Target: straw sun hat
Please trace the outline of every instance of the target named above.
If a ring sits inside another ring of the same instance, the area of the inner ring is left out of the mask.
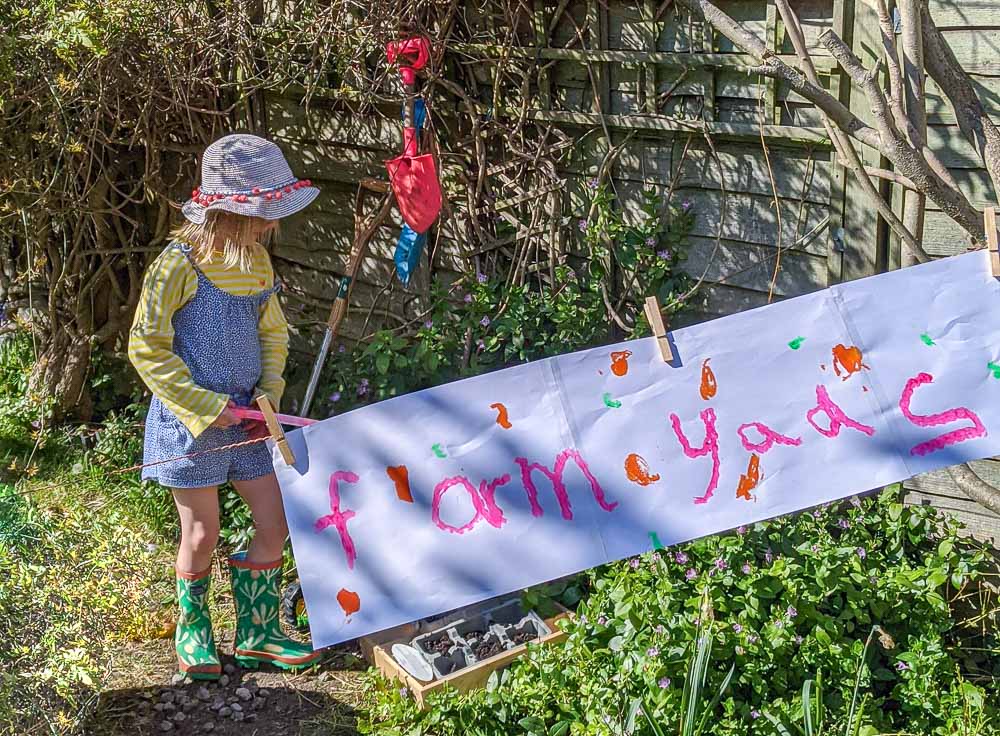
[[[300,180],[295,177],[277,145],[257,136],[246,134],[232,134],[215,141],[206,148],[201,161],[201,186],[192,192],[192,198],[183,205],[182,212],[188,220],[197,224],[204,223],[206,211],[222,210],[242,215],[274,220],[288,216],[302,209],[315,199],[320,191],[307,180]]]

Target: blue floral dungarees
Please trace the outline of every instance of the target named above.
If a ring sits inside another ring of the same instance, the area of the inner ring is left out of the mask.
[[[190,250],[179,245],[197,274],[197,288],[195,296],[172,316],[174,333],[172,350],[188,367],[195,383],[202,388],[228,395],[240,406],[248,406],[261,374],[261,350],[258,333],[261,309],[280,288],[277,283],[272,288],[246,296],[231,295],[213,284],[190,257]],[[264,442],[166,463],[143,469],[142,478],[155,480],[170,488],[196,488],[220,485],[228,480],[251,480],[273,472],[271,454]],[[146,420],[143,463],[147,464],[247,440],[247,433],[241,424],[222,429],[209,426],[198,438],[194,438],[189,429],[154,395]]]

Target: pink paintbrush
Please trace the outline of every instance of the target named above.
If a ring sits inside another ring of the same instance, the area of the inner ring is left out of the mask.
[[[291,426],[304,427],[315,424],[317,420],[278,413],[274,415],[280,423]],[[264,416],[261,411],[243,407],[233,407],[231,410],[234,415],[241,419],[246,419],[264,422]]]

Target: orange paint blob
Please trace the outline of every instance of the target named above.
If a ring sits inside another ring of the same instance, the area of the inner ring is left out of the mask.
[[[660,474],[650,475],[648,465],[644,458],[634,453],[627,455],[624,465],[627,477],[629,480],[642,486],[646,486],[660,480]]]
[[[348,617],[360,610],[361,605],[360,598],[358,594],[343,588],[337,594],[338,602]]]
[[[700,395],[704,400],[708,400],[715,396],[717,391],[717,383],[714,374],[708,364],[710,359],[705,359],[702,368],[700,390]]]
[[[611,352],[611,370],[613,374],[620,377],[626,375],[629,369],[628,362],[628,358],[632,355],[631,351],[627,351]]]
[[[508,411],[504,404],[498,402],[490,405],[490,408],[497,410],[498,414],[495,422],[504,429],[510,429],[512,426],[508,418]]]
[[[754,453],[750,457],[746,474],[741,474],[735,496],[749,501],[754,500],[751,491],[756,488],[760,480],[759,467],[759,459],[758,455]]]
[[[858,372],[863,368],[869,368],[862,361],[862,353],[860,349],[854,346],[847,347],[842,344],[839,344],[832,349],[833,359],[833,365],[836,375],[843,376],[842,380],[846,380],[852,375]]]
[[[386,469],[387,476],[394,482],[397,496],[400,500],[409,503],[413,503],[413,500],[409,484],[408,475],[408,468],[404,465],[399,466],[388,466]]]

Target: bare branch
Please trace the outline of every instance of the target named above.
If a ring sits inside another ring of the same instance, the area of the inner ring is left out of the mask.
[[[848,167],[856,177],[866,195],[875,205],[878,212],[900,238],[911,257],[920,262],[929,260],[929,255],[923,250],[919,241],[896,215],[891,206],[883,197],[871,180],[868,168],[864,166],[850,138],[833,123],[828,117],[824,116],[823,122],[842,164]],[[820,87],[820,81],[806,44],[799,20],[787,0],[776,0],[776,4],[791,38],[794,47],[802,65],[811,82]]]
[[[761,63],[752,71],[787,82],[791,88],[816,105],[840,128],[853,137],[873,147],[879,147],[879,137],[877,132],[854,114],[840,101],[826,90],[810,81],[799,69],[791,67],[770,51],[762,40],[707,0],[677,0],[693,12],[701,14],[709,23],[738,46],[758,59]]]
[[[1000,197],[1000,131],[988,115],[968,75],[959,63],[949,45],[933,21],[928,9],[924,8],[921,16],[925,49],[925,62],[928,72],[952,104],[960,130],[965,137],[977,150],[991,178],[995,195]]]
[[[898,104],[902,102],[903,96],[903,81],[896,48],[894,28],[885,0],[877,0],[877,9],[883,46],[883,57],[887,67],[890,84],[890,98]]]
[[[926,194],[947,214],[967,231],[976,243],[981,242],[983,230],[980,215],[960,190],[952,187],[933,170],[924,157],[922,151],[914,148],[896,127],[886,99],[878,83],[875,72],[866,70],[850,48],[829,29],[820,34],[820,40],[868,97],[882,144],[877,146],[893,163],[901,173],[912,181],[920,191]]]

